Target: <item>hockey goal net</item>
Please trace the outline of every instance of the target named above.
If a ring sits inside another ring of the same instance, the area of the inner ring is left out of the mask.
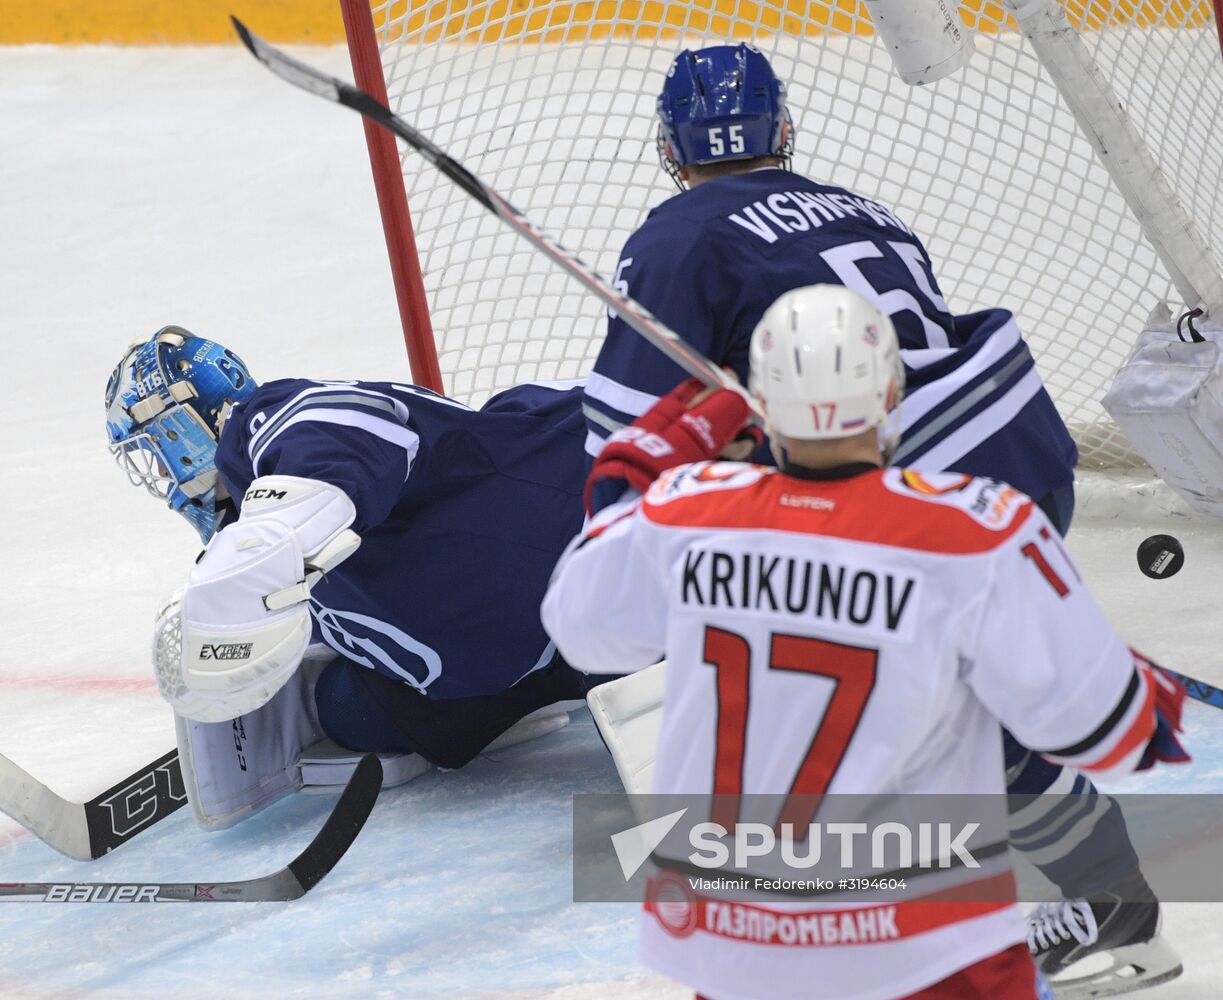
[[[968,0],[959,13],[975,37],[975,56],[961,72],[924,87],[902,83],[862,4],[854,0],[594,0],[396,0],[372,5],[374,35],[391,105],[603,275],[613,275],[620,247],[650,208],[675,191],[657,164],[653,99],[678,49],[747,39],[765,52],[788,87],[797,133],[794,170],[847,187],[892,206],[924,240],[953,311],[1003,305],[1017,313],[1044,377],[1090,464],[1127,465],[1133,457],[1100,406],[1101,395],[1152,308],[1163,299],[1176,311],[1186,302],[1013,19],[998,4]],[[476,405],[498,388],[522,381],[580,376],[590,369],[605,326],[604,309],[421,159],[407,151],[401,162],[446,392]],[[1065,0],[1065,13],[1182,205],[1207,240],[1223,226],[1223,69],[1210,0]]]

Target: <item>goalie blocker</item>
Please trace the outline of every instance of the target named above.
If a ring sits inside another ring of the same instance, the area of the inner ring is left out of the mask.
[[[296,670],[311,639],[311,622],[308,603],[313,585],[355,551],[361,539],[349,529],[355,517],[355,506],[343,491],[327,482],[275,474],[256,479],[245,493],[240,518],[216,534],[193,569],[181,600],[165,610],[155,632],[154,660],[160,691],[179,716],[201,722],[228,721],[265,705]]]

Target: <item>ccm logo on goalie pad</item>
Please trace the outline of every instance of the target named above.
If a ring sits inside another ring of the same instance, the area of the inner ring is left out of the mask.
[[[242,660],[247,659],[252,655],[253,643],[233,643],[229,644],[203,644],[199,655],[201,660]]]
[[[244,496],[244,503],[258,499],[262,499],[281,500],[286,498],[288,494],[288,490],[278,490],[267,488],[253,488],[247,490]]]

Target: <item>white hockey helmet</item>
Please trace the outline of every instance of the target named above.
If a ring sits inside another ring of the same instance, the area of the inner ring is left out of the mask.
[[[862,296],[844,286],[823,284],[798,288],[785,293],[767,309],[753,332],[750,347],[750,392],[759,399],[768,417],[770,434],[777,433],[792,439],[809,440],[845,438],[887,423],[903,392],[904,374],[895,330],[887,314]]]

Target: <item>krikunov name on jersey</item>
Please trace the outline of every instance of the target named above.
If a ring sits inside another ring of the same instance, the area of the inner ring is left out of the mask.
[[[758,553],[731,553],[695,547],[686,553],[681,578],[681,601],[701,607],[784,612],[861,626],[869,625],[897,632],[916,592],[917,578],[864,568]]]

